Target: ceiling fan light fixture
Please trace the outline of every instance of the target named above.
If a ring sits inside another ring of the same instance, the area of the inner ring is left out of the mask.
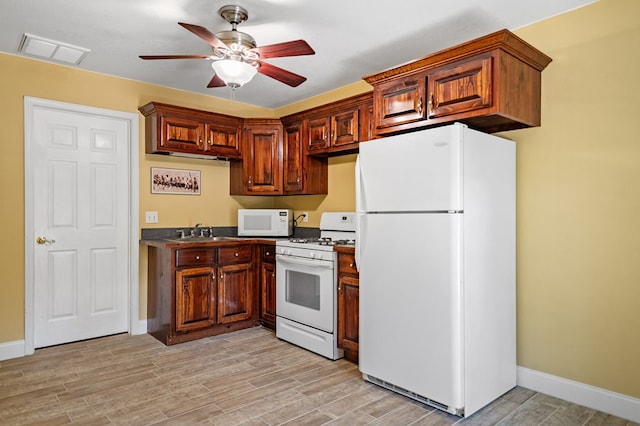
[[[254,77],[258,70],[252,65],[242,61],[230,59],[223,59],[212,62],[212,67],[217,75],[224,81],[226,85],[234,89],[242,86],[250,81]]]

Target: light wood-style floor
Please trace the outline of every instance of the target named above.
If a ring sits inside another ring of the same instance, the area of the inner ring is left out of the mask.
[[[363,381],[356,365],[344,360],[331,361],[277,339],[270,330],[259,327],[168,347],[148,335],[132,336],[118,335],[37,350],[33,356],[0,362],[0,425],[7,425],[113,425],[178,425],[201,424],[230,425],[448,425],[457,424],[482,425],[630,425],[634,423],[526,389],[517,387],[481,411],[463,420],[395,394]]]

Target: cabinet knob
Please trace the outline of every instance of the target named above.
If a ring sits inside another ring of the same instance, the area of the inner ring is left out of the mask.
[[[267,252],[265,253],[267,257],[268,256],[270,255],[270,252]]]
[[[239,255],[239,254],[237,251],[235,254],[235,257],[238,257]]]
[[[431,93],[428,100],[428,109],[431,110],[433,109],[433,103],[434,105],[433,97],[433,93]]]
[[[421,95],[418,101],[417,108],[419,114],[422,114],[423,100],[422,96]]]
[[[354,266],[353,262],[352,264],[351,262],[349,265],[350,268],[353,268]]]
[[[195,256],[195,258],[196,260],[200,260],[200,256],[196,255],[198,256]]]

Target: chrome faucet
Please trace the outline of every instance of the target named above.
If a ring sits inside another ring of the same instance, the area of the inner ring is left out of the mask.
[[[197,223],[193,228],[191,231],[191,236],[196,236],[196,232],[199,228],[200,230],[200,235],[198,236],[203,237],[204,235],[204,229],[199,227],[203,224],[199,223]]]

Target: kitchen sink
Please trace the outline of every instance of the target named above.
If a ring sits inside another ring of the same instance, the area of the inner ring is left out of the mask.
[[[167,239],[168,241],[182,243],[203,242],[207,242],[226,241],[237,240],[237,237],[221,236],[187,236],[182,238],[171,238]]]

